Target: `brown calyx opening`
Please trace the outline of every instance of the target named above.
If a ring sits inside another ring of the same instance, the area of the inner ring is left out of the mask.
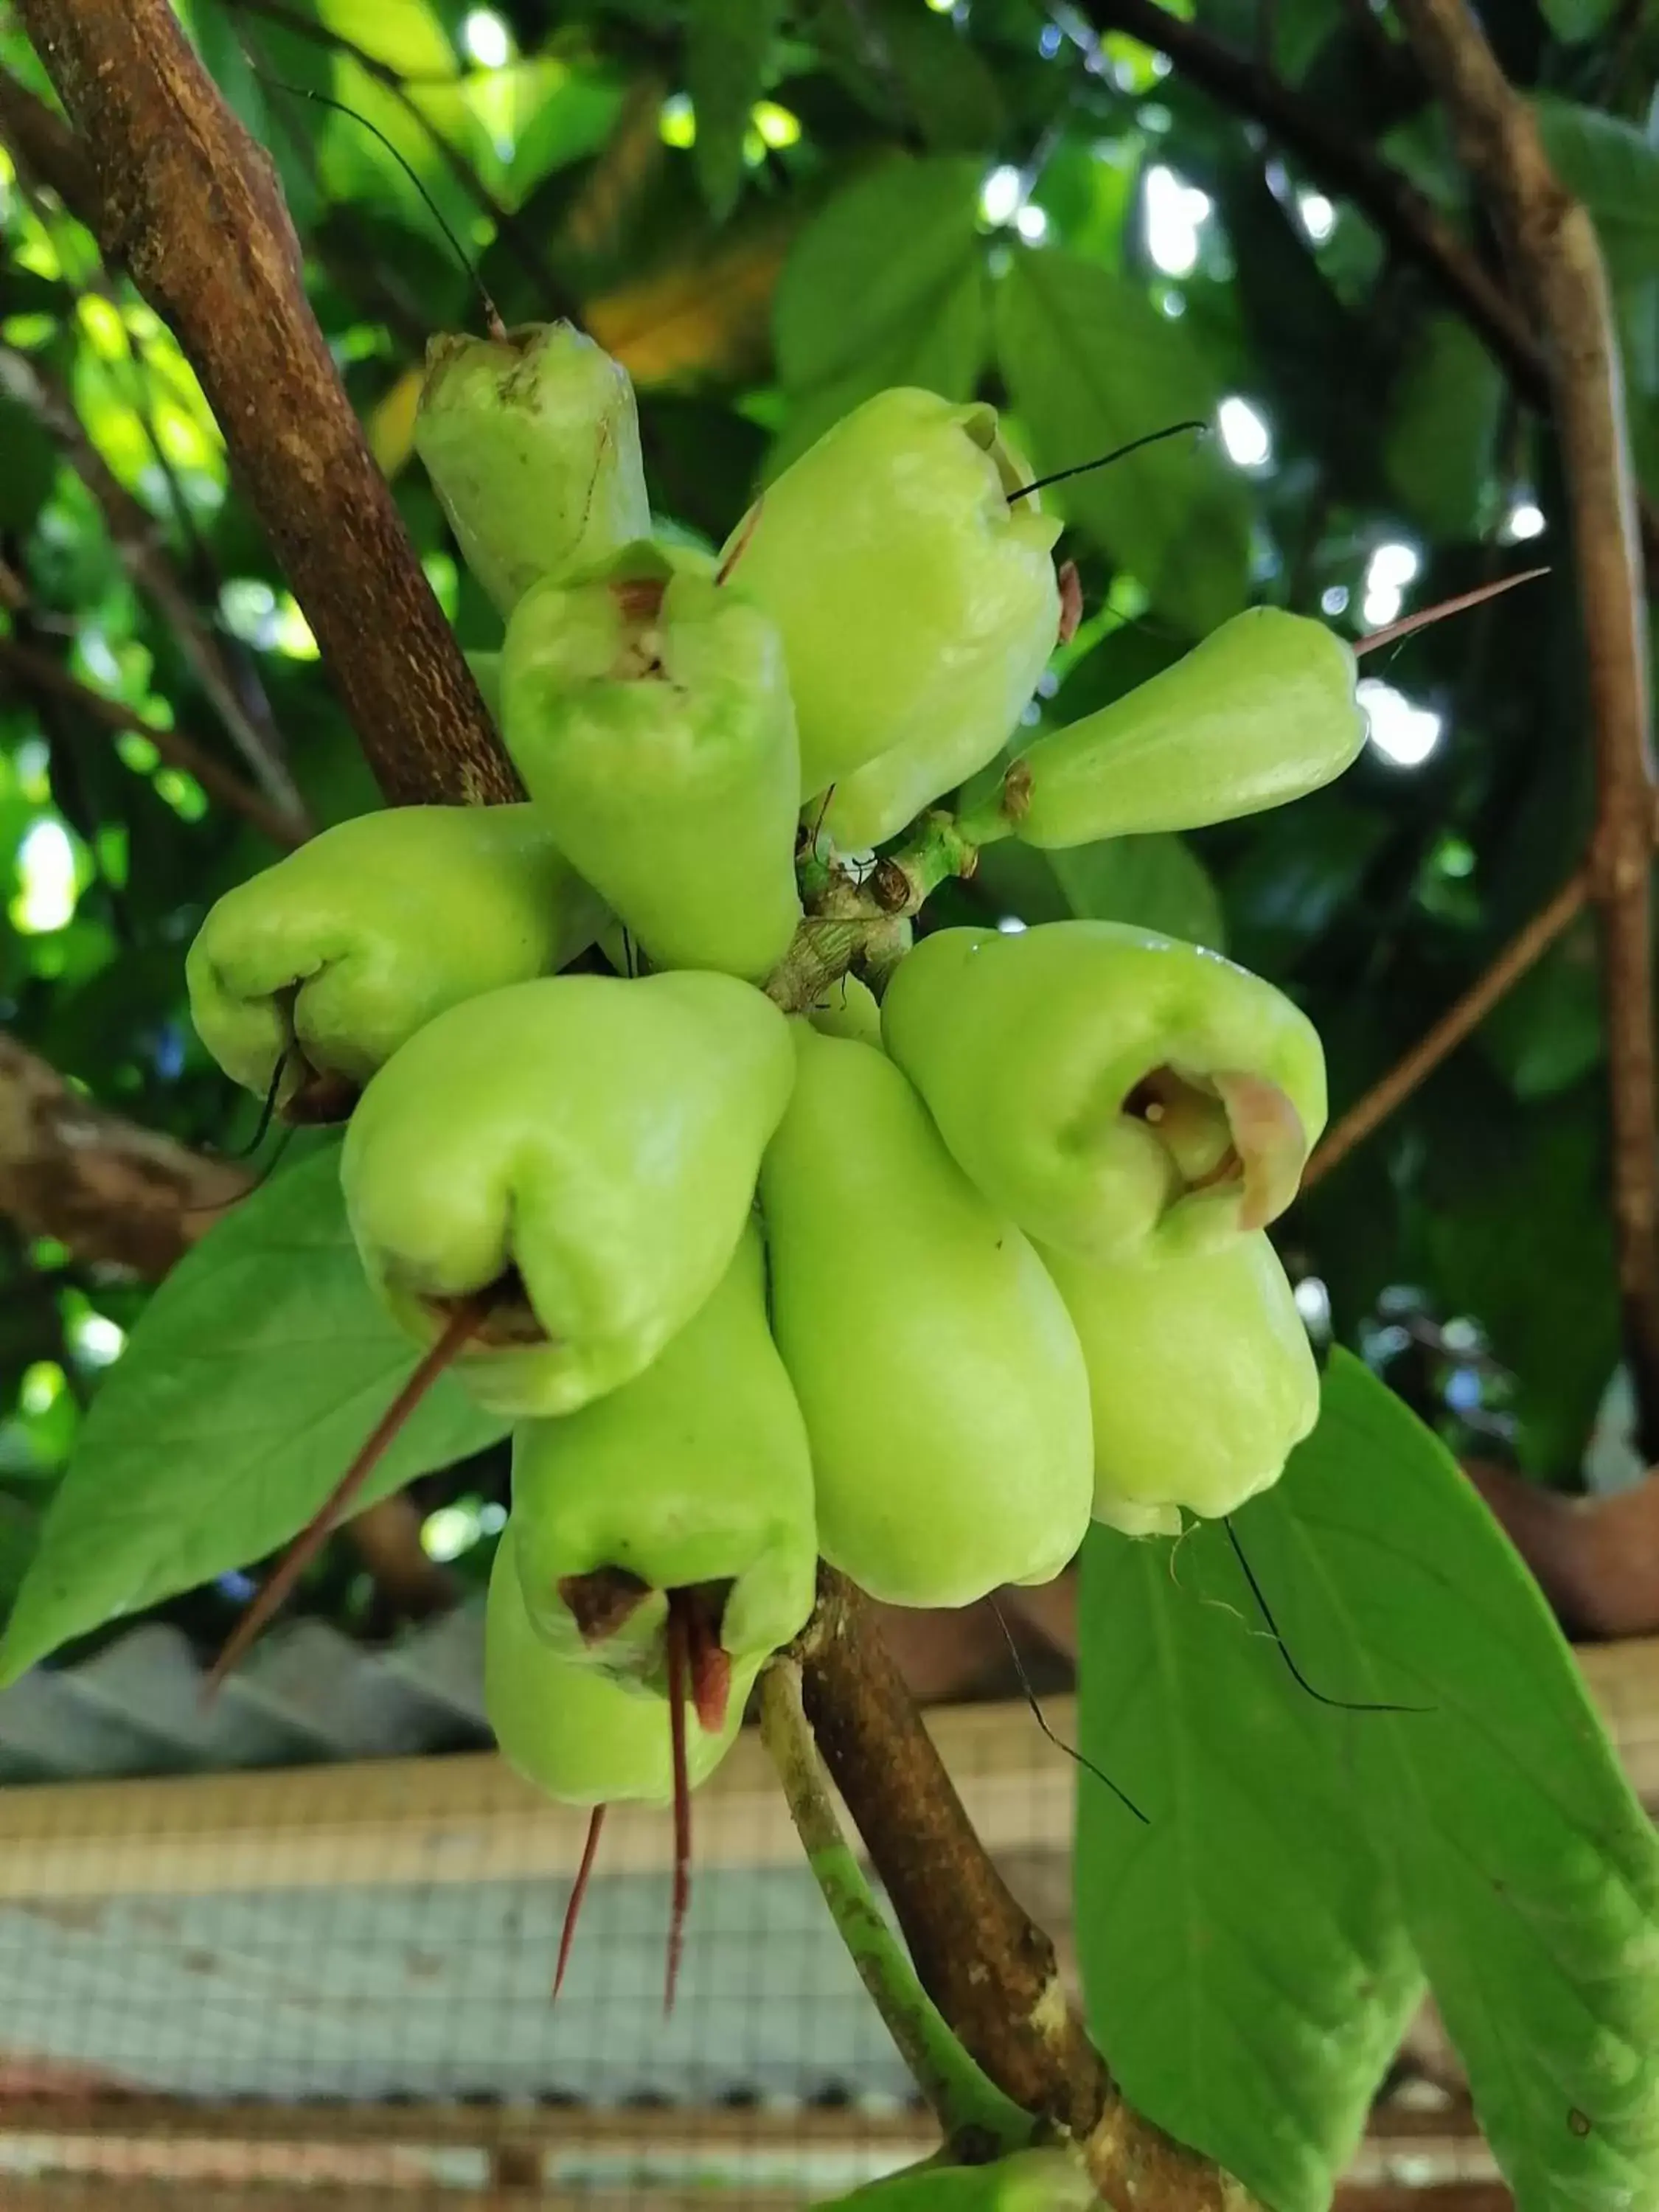
[[[1293,1102],[1277,1084],[1248,1071],[1218,1070],[1200,1077],[1164,1065],[1147,1073],[1127,1096],[1122,1110],[1154,1128],[1188,1194],[1237,1183],[1243,1192],[1238,1226],[1247,1230],[1263,1228],[1282,1212],[1297,1193],[1308,1152],[1306,1132]]]
[[[726,1723],[731,1688],[731,1659],[720,1641],[724,1613],[733,1584],[727,1579],[666,1589],[665,1620],[661,1637],[647,1661],[652,1673],[666,1665],[671,1624],[676,1624],[684,1643],[686,1667],[685,1695],[706,1732],[717,1734]],[[605,1565],[558,1580],[557,1596],[571,1614],[584,1645],[591,1649],[620,1633],[653,1592],[652,1585],[629,1569]]]
[[[327,1126],[348,1121],[362,1092],[355,1081],[337,1071],[313,1067],[295,1048],[290,1060],[299,1079],[278,1109],[281,1118],[290,1125],[299,1127]]]
[[[552,1340],[533,1310],[521,1273],[514,1266],[482,1290],[462,1296],[423,1297],[421,1302],[427,1312],[443,1327],[465,1308],[482,1311],[472,1334],[472,1342],[494,1349],[550,1344]]]
[[[661,658],[661,635],[659,624],[667,586],[666,580],[654,576],[618,580],[610,587],[626,629],[611,667],[611,678],[619,681],[665,681],[667,672]]]

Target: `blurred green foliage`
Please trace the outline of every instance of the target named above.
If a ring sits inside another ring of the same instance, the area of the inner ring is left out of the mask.
[[[711,1],[592,0],[551,12],[529,0],[190,0],[185,17],[225,94],[276,161],[302,242],[313,304],[440,598],[467,647],[497,643],[500,626],[457,562],[409,441],[425,337],[480,321],[477,289],[383,134],[468,252],[508,323],[575,313],[635,375],[654,495],[666,526],[718,542],[762,478],[868,391],[902,380],[997,399],[1039,467],[1060,469],[1188,415],[1214,425],[1055,490],[1089,614],[1041,709],[1066,714],[1114,696],[1249,600],[1321,611],[1348,636],[1515,565],[1522,537],[1556,572],[1373,663],[1377,741],[1341,785],[1294,809],[1176,842],[989,866],[956,910],[1130,915],[1227,946],[1292,991],[1323,1029],[1339,1112],[1446,1007],[1579,857],[1590,803],[1579,647],[1552,446],[1440,295],[1348,204],[1130,39],[1089,34],[1085,11],[1012,0]],[[1448,1436],[1571,1484],[1617,1354],[1606,1218],[1603,1083],[1593,947],[1570,936],[1496,1019],[1284,1224],[1286,1256],[1328,1294],[1334,1333],[1368,1349]],[[258,835],[154,754],[0,671],[0,1017],[17,1036],[101,1099],[197,1146],[234,1146],[252,1120],[195,1044],[183,1009],[182,950],[214,896],[271,855]],[[0,157],[0,362],[21,356],[67,389],[99,453],[140,505],[245,695],[264,699],[319,820],[375,803],[343,716],[178,347],[64,214]],[[1505,63],[1538,95],[1551,151],[1601,224],[1617,293],[1637,449],[1659,496],[1659,132],[1648,112],[1659,26],[1593,0],[1521,0],[1501,23]],[[0,376],[0,563],[18,583],[11,631],[94,687],[236,759],[177,631],[131,580],[96,502]],[[88,1401],[146,1291],[0,1226],[0,1595],[15,1577]],[[1203,27],[1267,57],[1329,127],[1373,142],[1486,245],[1412,64],[1379,18],[1336,0],[1216,1]],[[46,80],[16,32],[0,29],[0,63],[39,90]],[[500,1492],[473,1465],[453,1482],[469,1514]]]

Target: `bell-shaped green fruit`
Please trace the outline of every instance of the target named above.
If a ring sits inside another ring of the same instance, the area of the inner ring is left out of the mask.
[[[843,974],[825,986],[805,1012],[813,1028],[823,1035],[848,1038],[883,1049],[880,1006],[866,983],[850,974]]]
[[[823,1036],[804,1022],[794,1026],[799,1069],[790,1106],[765,1158],[761,1188],[771,1266],[774,1333],[805,1414],[816,1477],[820,1551],[876,1597],[904,1605],[966,1605],[1002,1583],[1044,1581],[1063,1568],[1079,1544],[1089,1515],[1091,1449],[1087,1381],[1079,1347],[1058,1294],[1025,1237],[975,1192],[945,1149],[910,1084],[882,1054],[852,1040]]]
[[[969,2166],[944,2165],[933,2160],[858,2187],[847,2195],[814,2208],[814,2212],[1098,2212],[1101,2202],[1079,2154],[1059,2148],[1042,2148],[1019,2152],[988,2163]]]
[[[849,851],[879,842],[992,758],[1012,730],[1056,641],[1060,598],[1051,553],[1060,526],[1032,497],[1009,499],[1031,473],[1000,434],[996,410],[985,404],[955,404],[925,391],[899,387],[878,394],[839,422],[766,489],[727,542],[727,568],[776,623],[782,633],[800,732],[803,792],[810,798],[834,785],[824,826]]]
[[[1310,1431],[1318,1415],[1319,1382],[1316,1364],[1283,1267],[1266,1236],[1257,1232],[1215,1250],[1100,1265],[1049,1249],[1043,1255],[1076,1326],[1089,1367],[1095,1441],[1094,1517],[1132,1534],[1179,1534],[1182,1508],[1206,1519],[1228,1514],[1276,1480],[1292,1447]]]
[[[1074,724],[1038,738],[1012,764],[986,819],[970,816],[963,830],[984,838],[1009,825],[1024,843],[1060,848],[1130,833],[1179,830],[1237,818],[1295,800],[1333,781],[1352,763],[1364,744],[1368,724],[1356,697],[1356,664],[1352,650],[1323,623],[1263,606],[1235,615],[1167,670]]]
[[[665,1698],[562,1658],[536,1635],[526,1612],[514,1558],[515,1529],[509,1520],[493,1562],[486,1609],[484,1678],[485,1710],[503,1757],[514,1770],[552,1799],[580,1807],[626,1801],[666,1804],[674,1796],[669,1714]],[[723,1726],[711,1734],[692,1711],[686,1717],[688,1777],[694,1789],[713,1771],[740,1729],[744,1705],[761,1662],[758,1657],[736,1669]]]
[[[603,903],[564,860],[532,805],[483,807],[410,806],[372,813],[337,824],[222,897],[210,910],[187,956],[186,975],[193,1020],[206,1048],[231,1077],[263,1097],[283,1062],[280,1102],[304,1119],[342,1118],[361,1085],[418,1029],[459,1000],[557,969],[592,941],[605,916]]]
[[[1041,1243],[1095,1259],[1128,1254],[1155,1237],[1166,1248],[1208,1246],[1266,1224],[1288,1206],[1327,1113],[1323,1057],[1317,1034],[1301,1011],[1272,986],[1215,953],[1127,925],[1083,920],[1046,924],[1016,934],[953,928],[927,938],[897,966],[882,1004],[886,1049],[921,1092],[952,1154],[979,1188]]]
[[[750,1214],[761,1152],[781,1115],[795,1072],[787,1019],[759,993],[728,976],[686,971],[641,980],[573,975],[509,988],[453,1007],[414,1036],[369,1084],[349,1122],[341,1164],[347,1214],[369,1279],[394,1316],[422,1340],[435,1340],[465,1302],[483,1302],[483,1324],[456,1359],[456,1370],[481,1401],[513,1419],[568,1413],[641,1372],[702,1305],[725,1273]]]
[[[784,954],[801,916],[793,860],[800,775],[794,719],[781,641],[775,624],[741,595],[642,544],[579,584],[544,580],[524,597],[508,625],[501,683],[504,736],[517,766],[573,861],[605,896],[657,966],[713,968],[760,981]]]
[[[586,335],[563,322],[516,330],[501,339],[448,334],[430,341],[414,438],[469,568],[505,617],[538,576],[567,573],[604,558],[650,529],[634,393],[626,372]]]
[[[726,1658],[735,1664],[776,1650],[801,1628],[811,1607],[817,1561],[811,1468],[803,1418],[768,1328],[764,1260],[757,1226],[750,1224],[722,1280],[702,1307],[637,1378],[565,1419],[523,1424],[514,1437],[513,1522],[523,1593],[535,1628],[561,1655],[665,1686],[664,1636],[668,1592],[687,1593]]]

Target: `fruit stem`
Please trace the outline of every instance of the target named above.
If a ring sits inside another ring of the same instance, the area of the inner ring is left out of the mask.
[[[552,1994],[556,2002],[564,1980],[578,1922],[597,1855],[606,1808],[602,1803],[592,1809],[580,1865],[572,1887],[562,1926]]]
[[[981,2160],[1026,2147],[1037,2136],[1038,2123],[991,2082],[961,2045],[923,1988],[908,1954],[882,1914],[834,1808],[804,1707],[799,1662],[781,1656],[767,1665],[761,1680],[761,1729],[812,1871],[840,1936],[897,2050],[953,2146]]]
[[[242,1616],[209,1674],[203,1692],[203,1703],[210,1703],[226,1679],[286,1600],[422,1398],[486,1318],[487,1307],[480,1300],[470,1299],[458,1305],[441,1335],[426,1352],[328,1498],[284,1553],[279,1564]]]
[[[670,1592],[665,1631],[666,1670],[673,1784],[674,1867],[665,1985],[664,2015],[672,2014],[676,1995],[690,1897],[691,1846],[690,1793],[687,1753],[686,1702],[690,1686],[688,1619],[679,1593]]]

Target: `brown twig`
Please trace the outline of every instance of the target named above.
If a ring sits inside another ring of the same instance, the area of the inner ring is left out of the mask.
[[[823,1569],[816,1613],[797,1645],[805,1707],[830,1774],[869,1850],[924,1988],[977,2065],[1015,2102],[1086,2144],[1091,2172],[1104,2203],[1121,2212],[1249,2212],[1252,2199],[1212,2164],[1181,2148],[1127,2106],[1068,2004],[1050,1941],[1019,1906],[980,1844],[939,1756],[855,1589],[843,1577]]]
[[[1399,0],[1399,15],[1430,82],[1447,106],[1462,159],[1486,197],[1544,339],[1578,580],[1598,788],[1589,890],[1598,913],[1613,1135],[1613,1213],[1626,1352],[1637,1396],[1639,1432],[1650,1451],[1659,1444],[1659,1158],[1653,1014],[1650,866],[1656,785],[1650,745],[1647,634],[1633,472],[1626,429],[1620,356],[1604,265],[1591,217],[1553,174],[1530,105],[1511,89],[1473,12],[1460,0]]]
[[[96,501],[122,566],[169,626],[183,654],[268,801],[290,818],[295,831],[302,836],[311,827],[303,802],[288,769],[279,735],[269,720],[252,713],[218,640],[205,625],[165,549],[156,522],[117,479],[88,434],[66,391],[40,362],[9,346],[0,346],[0,387],[33,413],[67,459]]]
[[[12,1039],[0,1037],[0,1212],[27,1234],[54,1237],[82,1261],[121,1267],[148,1280],[158,1279],[249,1185],[248,1171],[233,1164],[210,1160],[164,1136],[143,1129],[81,1095],[58,1073]]]
[[[235,475],[267,531],[387,799],[485,802],[519,798],[521,788],[493,735],[486,709],[403,529],[388,487],[373,459],[304,294],[300,251],[270,161],[227,108],[165,0],[126,0],[119,7],[82,0],[21,0],[19,11],[90,160],[97,186],[94,228],[106,254],[125,263],[141,292],[173,326],[225,434]]]
[[[67,210],[89,226],[96,202],[96,185],[91,169],[68,123],[6,70],[0,70],[0,139],[21,167],[56,194]]]
[[[1586,907],[1591,885],[1587,866],[1571,875],[1550,901],[1513,937],[1480,977],[1431,1029],[1329,1129],[1304,1170],[1302,1189],[1312,1188],[1370,1136],[1480,1024],[1513,986],[1528,972]]]
[[[1163,55],[1182,76],[1220,103],[1259,125],[1317,181],[1354,203],[1398,255],[1425,271],[1446,301],[1473,328],[1527,404],[1542,411],[1551,405],[1552,371],[1533,316],[1480,262],[1458,232],[1408,179],[1359,137],[1334,125],[1261,61],[1230,46],[1199,23],[1176,16],[1157,0],[1083,0],[1079,11],[1095,33],[1124,32]],[[1641,529],[1650,558],[1659,567],[1659,510],[1645,499],[1640,502]]]
[[[112,732],[131,732],[145,737],[164,760],[191,775],[210,796],[240,817],[280,847],[289,849],[303,841],[304,832],[289,812],[277,808],[198,742],[182,732],[151,723],[132,708],[84,684],[49,656],[10,637],[0,637],[0,673],[9,672],[28,690],[46,691],[62,698]]]

